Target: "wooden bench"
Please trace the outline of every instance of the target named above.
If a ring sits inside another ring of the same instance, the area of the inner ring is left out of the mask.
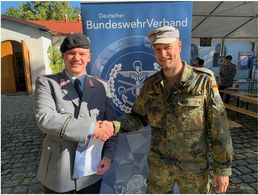
[[[232,120],[228,119],[228,124],[230,129],[233,128],[237,128],[242,126],[242,125]]]
[[[255,105],[256,103],[257,105],[257,99],[258,101],[257,94],[249,93],[241,91],[235,91],[226,89],[224,90],[219,90],[220,92],[231,95],[232,96],[234,96],[240,98],[249,98],[253,99]]]
[[[249,96],[245,96],[247,97],[240,97],[240,101],[246,102],[249,103],[258,105],[258,99],[255,97]]]
[[[236,112],[250,116],[258,119],[258,113],[253,111],[248,110],[232,105],[224,103],[225,108]]]

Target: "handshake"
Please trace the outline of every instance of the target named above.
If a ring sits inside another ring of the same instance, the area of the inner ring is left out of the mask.
[[[108,139],[113,135],[115,130],[114,127],[113,123],[110,121],[106,121],[107,120],[103,121],[97,121],[95,124],[95,126],[93,136],[96,139],[98,139],[102,141],[106,141]]]

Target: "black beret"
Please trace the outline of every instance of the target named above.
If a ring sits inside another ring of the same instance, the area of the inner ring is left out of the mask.
[[[81,33],[74,33],[72,34],[67,36],[62,43],[60,47],[60,51],[63,53],[66,52],[66,51],[76,47],[83,48],[89,48],[90,46],[90,42],[89,38],[85,35]]]

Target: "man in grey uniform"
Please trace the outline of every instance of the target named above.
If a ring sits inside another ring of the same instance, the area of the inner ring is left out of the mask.
[[[99,193],[101,182],[101,177],[109,168],[115,153],[116,137],[112,137],[103,144],[93,136],[100,136],[105,140],[111,136],[113,132],[108,130],[105,125],[100,122],[95,122],[98,120],[112,120],[116,119],[110,91],[106,82],[86,74],[86,67],[91,57],[90,48],[90,42],[87,36],[80,33],[75,33],[66,37],[61,45],[60,49],[65,65],[65,70],[55,75],[41,76],[36,81],[36,86],[34,104],[34,109],[36,121],[40,130],[46,134],[43,144],[42,154],[37,176],[39,180],[45,187],[45,193]],[[97,153],[101,161],[92,168],[97,170],[90,174],[84,175],[81,177],[74,177],[76,171],[81,165],[92,162],[89,160],[87,161],[79,155],[85,154],[86,149],[96,146],[97,143],[104,148],[91,153],[91,159],[97,158]],[[82,145],[84,148],[78,147]]]

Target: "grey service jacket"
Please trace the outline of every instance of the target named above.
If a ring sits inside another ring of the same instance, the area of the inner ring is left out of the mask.
[[[84,177],[77,179],[72,179],[74,164],[75,154],[78,142],[85,142],[88,134],[90,123],[97,120],[112,120],[116,119],[115,111],[113,105],[110,91],[106,82],[92,77],[88,75],[85,80],[81,105],[79,103],[79,98],[72,83],[64,72],[64,71],[56,75],[44,76],[39,77],[36,81],[36,87],[34,97],[34,106],[35,118],[38,126],[41,131],[46,134],[43,144],[42,154],[38,170],[37,177],[41,183],[48,188],[57,192],[64,192],[76,189],[79,190],[97,182],[101,177],[95,174],[90,176]],[[117,137],[111,137],[104,145],[102,155],[111,159],[114,157],[116,149]]]

